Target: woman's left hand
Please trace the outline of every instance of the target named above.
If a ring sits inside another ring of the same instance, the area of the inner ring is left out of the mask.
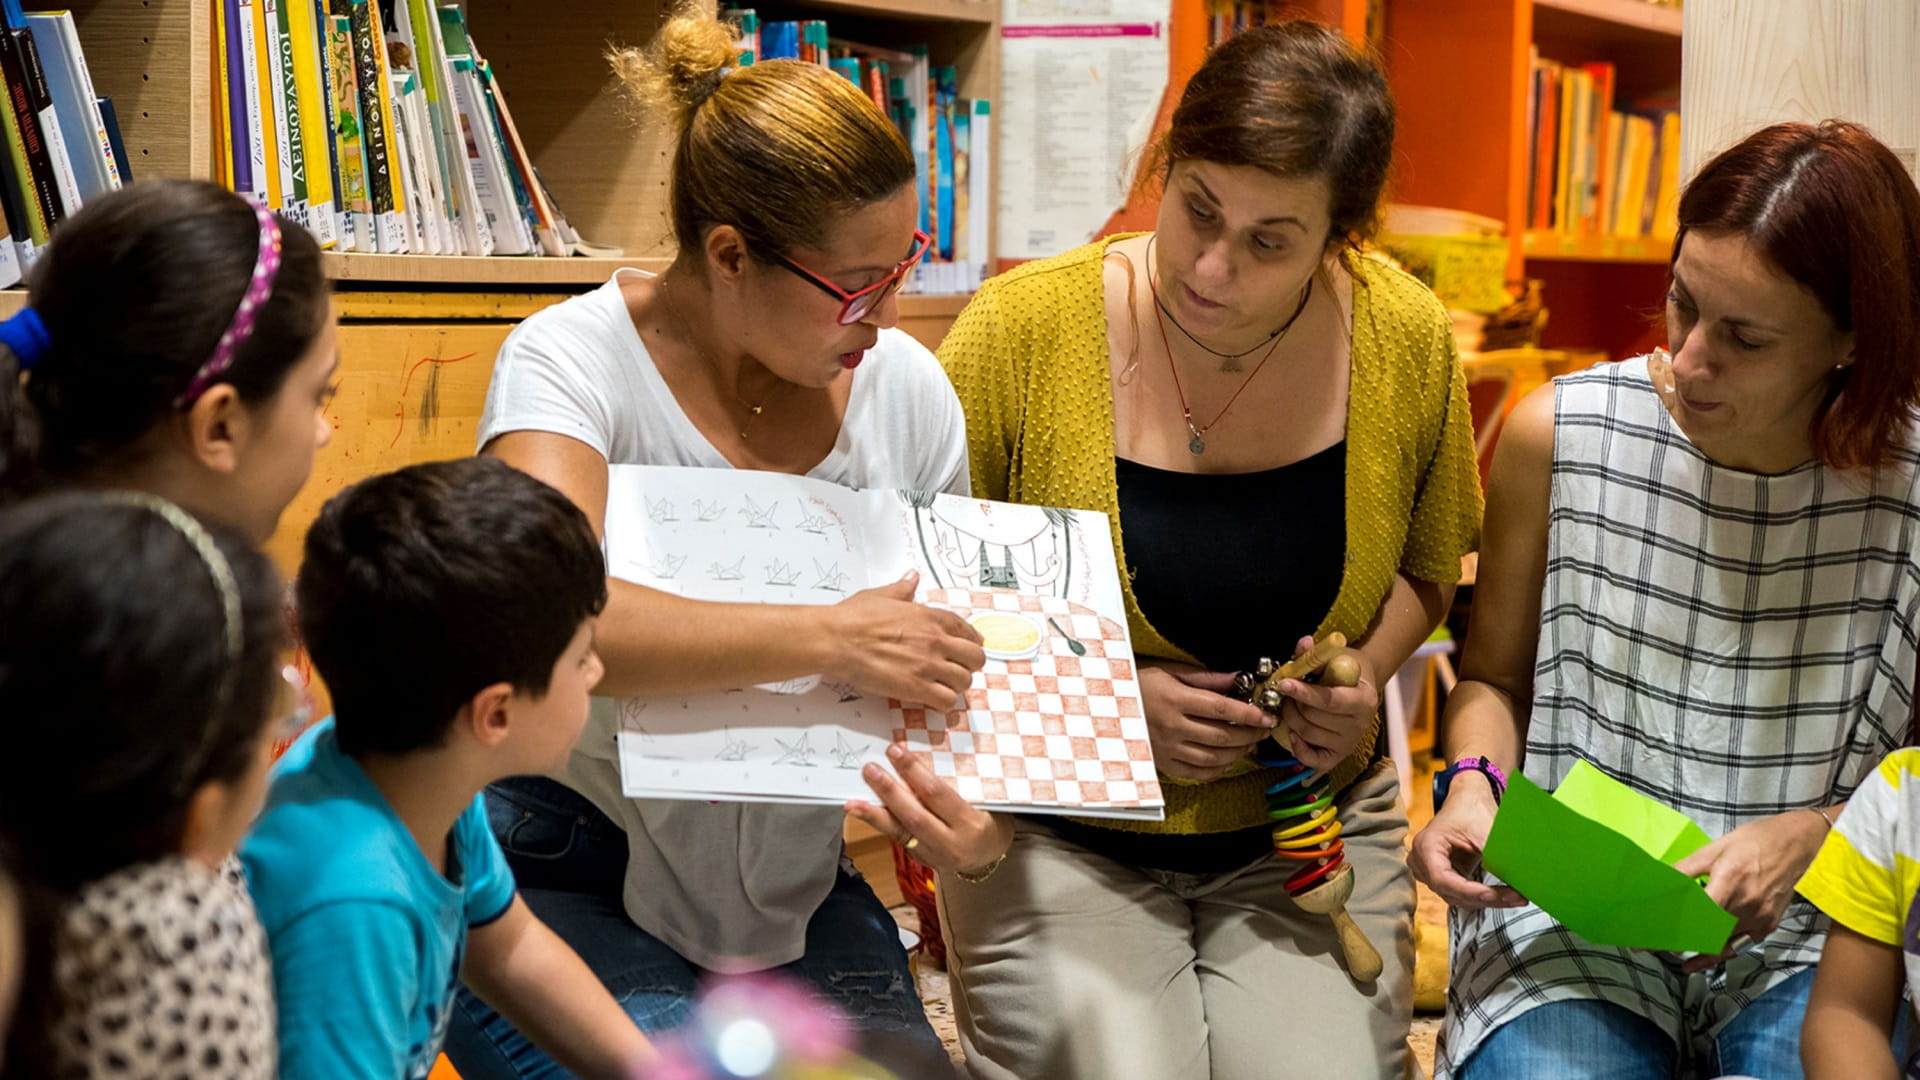
[[[1012,841],[1012,818],[983,811],[966,802],[948,782],[934,774],[930,765],[908,753],[903,745],[895,742],[886,752],[899,776],[870,761],[861,774],[882,802],[880,806],[856,800],[846,803],[845,811],[910,850],[919,861],[936,870],[982,872],[1004,856]]]
[[[1380,705],[1380,697],[1371,663],[1361,651],[1349,647],[1335,656],[1349,656],[1358,664],[1361,676],[1357,687],[1331,687],[1289,678],[1278,683],[1277,688],[1287,699],[1282,706],[1281,718],[1288,728],[1288,749],[1302,762],[1316,771],[1329,772],[1354,752],[1373,724]],[[1313,649],[1313,637],[1302,637],[1294,653],[1296,658]]]
[[[1798,883],[1823,843],[1829,829],[1805,809],[1797,809],[1741,825],[1673,865],[1689,877],[1707,876],[1706,892],[1717,904],[1737,917],[1732,939],[1758,942],[1777,928]],[[1719,955],[1694,957],[1682,966],[1689,973],[1722,964],[1740,950],[1731,945]]]

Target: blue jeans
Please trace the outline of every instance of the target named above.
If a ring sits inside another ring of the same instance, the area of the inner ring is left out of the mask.
[[[586,799],[562,784],[542,778],[516,778],[491,785],[486,798],[489,819],[529,908],[575,949],[644,1033],[668,1032],[690,1019],[700,983],[709,974],[630,921],[621,899],[628,848],[624,832]],[[861,1034],[861,1052],[914,1076],[951,1075],[947,1054],[927,1022],[894,921],[861,877],[843,872],[808,924],[805,956],[779,969],[810,984]],[[450,1023],[445,1052],[465,1080],[528,1080],[569,1075],[494,1010],[462,986]]]
[[[1531,1009],[1488,1036],[1457,1073],[1459,1080],[1510,1080],[1535,1077],[1562,1080],[1591,1077],[1613,1080],[1671,1080],[1680,1074],[1680,1054],[1671,1037],[1652,1022],[1620,1006],[1595,1000],[1558,1001]],[[1726,1075],[1755,1077],[1761,1080],[1800,1080],[1803,1076],[1799,1055],[1800,1031],[1815,974],[1811,967],[1763,993],[1723,1027],[1713,1043],[1714,1059],[1686,1074],[1703,1078]]]

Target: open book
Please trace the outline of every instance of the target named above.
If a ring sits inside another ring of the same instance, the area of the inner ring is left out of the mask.
[[[1093,512],[1013,505],[929,492],[853,489],[822,481],[768,472],[617,465],[611,469],[606,524],[608,570],[613,576],[700,600],[825,605],[920,570],[920,600],[955,611],[981,631],[989,657],[959,707],[945,713],[866,696],[857,688],[813,677],[684,698],[623,699],[619,704],[622,785],[628,796],[838,804],[850,798],[873,799],[859,769],[901,739],[972,802],[987,808],[1159,819],[1163,802],[1151,754],[1107,517]]]

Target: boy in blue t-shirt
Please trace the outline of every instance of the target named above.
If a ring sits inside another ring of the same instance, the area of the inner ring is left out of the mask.
[[[329,500],[307,537],[297,597],[303,640],[332,695],[336,716],[307,732],[279,762],[265,808],[241,852],[270,945],[278,1004],[281,1076],[290,1080],[424,1079],[436,1060],[460,980],[570,1069],[584,1076],[627,1076],[653,1055],[646,1039],[577,955],[528,910],[488,826],[479,792],[495,778],[555,770],[587,720],[589,693],[603,671],[593,646],[593,625],[607,598],[600,546],[585,516],[559,492],[495,459],[477,458],[412,467],[364,481]]]

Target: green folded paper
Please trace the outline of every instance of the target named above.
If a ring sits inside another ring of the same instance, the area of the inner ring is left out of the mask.
[[[1738,920],[1711,900],[1700,883],[1671,865],[1709,843],[1707,833],[1683,814],[1641,795],[1584,762],[1577,762],[1552,796],[1522,776],[1515,775],[1503,798],[1483,853],[1484,867],[1574,932],[1594,944],[1676,952],[1720,953]]]

